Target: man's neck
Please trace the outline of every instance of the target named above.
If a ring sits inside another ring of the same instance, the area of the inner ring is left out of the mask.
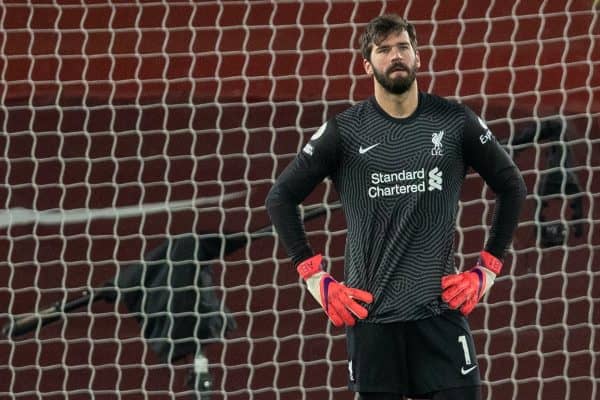
[[[405,118],[410,116],[416,109],[418,105],[418,88],[416,80],[411,87],[404,93],[399,95],[388,92],[376,83],[375,86],[375,98],[378,104],[386,113],[395,118]]]

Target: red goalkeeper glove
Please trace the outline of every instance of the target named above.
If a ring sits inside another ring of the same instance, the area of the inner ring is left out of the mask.
[[[441,285],[442,289],[442,299],[449,305],[451,309],[459,309],[465,316],[471,313],[479,301],[491,287],[493,285],[496,275],[500,273],[502,266],[502,262],[491,254],[486,251],[482,251],[475,267],[465,272],[442,277]]]
[[[369,304],[373,302],[373,297],[371,293],[358,289],[348,287],[337,281],[322,269],[322,256],[318,254],[298,264],[297,269],[300,276],[305,280],[308,290],[323,308],[328,317],[336,327],[340,327],[344,325],[351,326],[355,325],[355,316],[361,319],[367,318],[368,312],[366,308],[359,304],[356,300]]]

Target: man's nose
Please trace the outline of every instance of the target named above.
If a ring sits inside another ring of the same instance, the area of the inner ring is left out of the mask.
[[[390,54],[391,54],[391,59],[394,60],[398,60],[402,59],[402,53],[400,49],[396,47],[393,47]]]

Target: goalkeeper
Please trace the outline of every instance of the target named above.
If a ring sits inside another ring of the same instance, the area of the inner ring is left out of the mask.
[[[503,255],[511,241],[526,192],[523,180],[515,164],[495,139],[485,123],[466,106],[418,90],[416,76],[420,63],[414,26],[397,15],[386,15],[375,18],[367,25],[360,42],[365,72],[373,78],[374,96],[347,109],[323,124],[276,181],[267,198],[267,209],[284,246],[308,288],[334,325],[347,327],[349,389],[359,393],[362,400],[398,400],[406,397],[471,400],[480,398],[480,380],[473,340],[466,317],[490,288],[501,271]],[[341,200],[347,224],[344,277],[331,277],[320,250],[314,251],[307,241],[298,206],[326,176],[332,180]],[[454,234],[460,192],[468,167],[472,167],[495,193],[496,203],[489,237],[475,266],[458,274],[454,265]]]

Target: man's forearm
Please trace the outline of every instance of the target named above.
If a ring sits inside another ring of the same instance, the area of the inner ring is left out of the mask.
[[[299,209],[298,204],[285,189],[281,182],[277,182],[272,188],[267,197],[266,204],[267,210],[274,226],[288,254],[295,265],[312,256],[313,252],[307,240]]]
[[[502,259],[507,248],[510,244],[517,226],[521,209],[526,196],[526,186],[520,173],[515,167],[503,172],[500,177],[503,182],[496,192],[496,203],[490,236],[485,248],[490,253],[496,257]]]

